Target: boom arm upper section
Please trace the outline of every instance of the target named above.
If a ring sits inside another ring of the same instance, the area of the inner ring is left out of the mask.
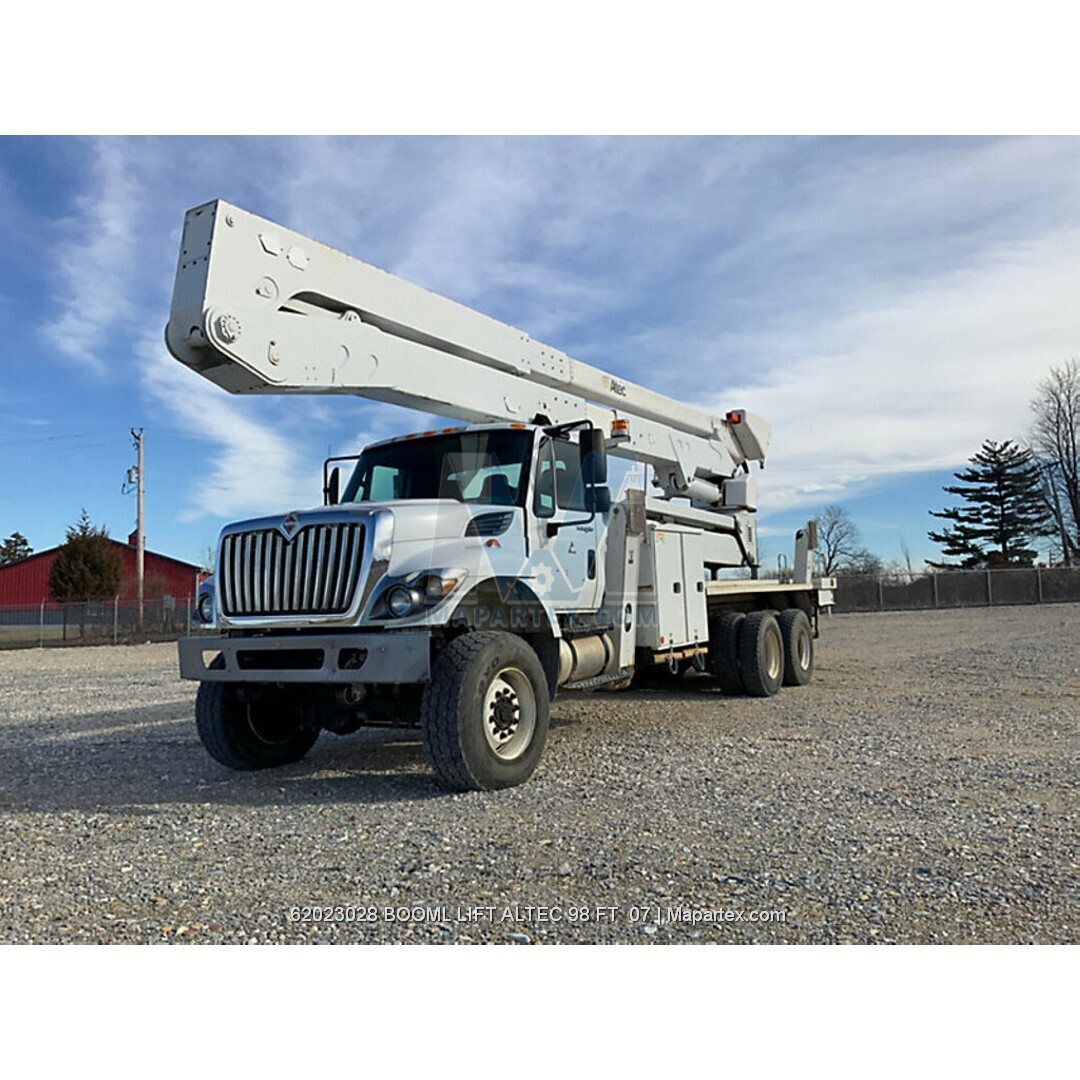
[[[739,412],[735,424],[603,372],[531,339],[522,332],[333,249],[219,200],[187,212],[166,339],[170,352],[182,362],[232,393],[350,393],[471,422],[529,422],[541,415],[553,424],[588,419],[608,433],[615,418],[629,419],[629,438],[619,449],[651,464],[668,496],[684,496],[724,510],[721,484],[745,462],[764,459],[770,426],[754,414]]]

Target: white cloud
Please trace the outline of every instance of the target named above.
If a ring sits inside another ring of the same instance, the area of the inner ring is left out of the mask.
[[[507,283],[507,263],[518,256],[523,222],[541,219],[543,196],[548,185],[551,163],[533,142],[510,144],[497,139],[443,143],[435,161],[437,183],[431,185],[412,222],[402,251],[393,272],[469,304],[485,292]]]
[[[714,411],[742,405],[765,416],[774,425],[769,467],[761,477],[762,499],[784,509],[836,500],[896,474],[951,470],[966,460],[985,439],[1023,438],[1029,422],[1028,402],[1047,367],[1069,355],[1080,336],[1080,315],[1074,301],[1075,283],[1080,277],[1080,229],[1049,234],[1026,243],[1002,245],[979,264],[934,277],[887,305],[805,328],[805,358],[771,369],[764,379],[745,378],[709,403]],[[789,340],[782,346],[789,357],[794,346]]]
[[[322,502],[322,456],[357,453],[367,444],[410,430],[423,430],[436,422],[422,413],[352,398],[290,396],[275,401],[261,396],[233,397],[176,361],[155,338],[147,334],[137,345],[143,392],[163,406],[186,433],[210,445],[199,461],[210,463],[189,477],[186,504],[179,509],[178,519],[189,524],[209,517],[231,520],[310,507]],[[365,426],[332,446],[320,442],[320,432],[337,430],[343,414],[358,413]]]
[[[213,444],[208,471],[190,477],[190,504],[179,512],[181,520],[192,522],[209,515],[225,519],[245,517],[309,506],[320,502],[321,478],[317,467],[297,464],[302,457],[295,444],[280,432],[255,418],[256,399],[232,402],[227,394],[174,360],[159,342],[148,336],[138,343],[144,392],[164,405],[189,434]]]
[[[135,223],[141,191],[130,169],[123,145],[110,140],[97,140],[94,145],[91,185],[75,199],[76,216],[59,223],[59,236],[53,250],[59,318],[43,327],[44,338],[60,353],[101,375],[107,371],[107,361],[100,353],[112,326],[132,313],[130,282],[140,274]]]

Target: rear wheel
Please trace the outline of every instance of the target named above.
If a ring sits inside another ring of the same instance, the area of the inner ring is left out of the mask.
[[[436,660],[421,706],[421,726],[427,755],[439,777],[450,787],[460,790],[492,790],[521,784],[533,774],[543,753],[549,722],[549,698],[545,673],[533,649],[518,637],[507,633],[482,631],[465,634],[449,643]]]
[[[749,613],[742,624],[739,635],[739,657],[741,674],[747,693],[753,696],[763,697],[775,695],[780,689],[784,674],[784,644],[779,624],[773,612],[768,610]]]
[[[784,645],[784,671],[783,684],[789,686],[807,685],[812,676],[814,659],[813,636],[809,619],[802,609],[792,608],[782,612],[778,618]]]
[[[740,670],[738,645],[740,628],[746,617],[740,612],[723,612],[710,621],[709,628],[710,637],[708,659],[710,671],[726,694],[745,694],[745,688]]]
[[[231,769],[243,771],[271,768],[299,761],[310,749],[318,737],[318,730],[301,726],[295,700],[279,690],[224,682],[208,681],[200,684],[196,699],[196,726],[203,745],[215,760]]]

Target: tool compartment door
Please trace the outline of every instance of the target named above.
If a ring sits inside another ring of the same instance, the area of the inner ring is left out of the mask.
[[[681,533],[682,572],[684,603],[685,635],[684,644],[707,642],[707,606],[705,576],[705,537],[701,532],[686,531]]]
[[[687,632],[681,530],[650,524],[648,531],[648,541],[642,568],[639,613],[642,625],[639,644],[654,650],[665,650],[685,644]]]

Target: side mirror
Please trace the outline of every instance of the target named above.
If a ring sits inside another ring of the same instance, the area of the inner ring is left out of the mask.
[[[610,488],[605,485],[586,488],[587,509],[593,514],[604,515],[610,512],[612,502]]]
[[[582,479],[587,487],[603,485],[607,482],[606,446],[603,431],[598,428],[583,428],[579,437],[579,445]]]
[[[324,495],[325,505],[330,506],[334,506],[338,504],[340,500],[340,468],[334,467],[329,473],[328,480],[324,489]]]

